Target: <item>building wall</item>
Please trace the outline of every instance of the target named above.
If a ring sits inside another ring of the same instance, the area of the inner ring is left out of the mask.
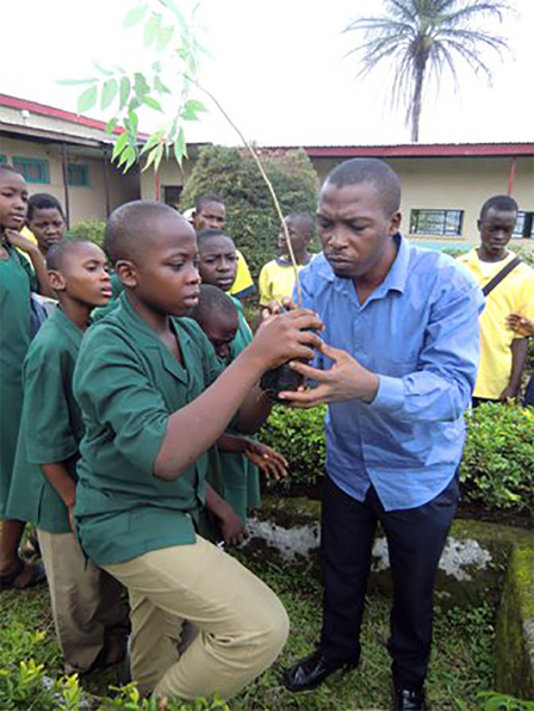
[[[159,196],[157,196],[156,181],[154,170],[150,168],[146,171],[140,173],[140,191],[142,199],[151,200],[164,200],[164,187],[180,187],[182,188],[190,175],[195,163],[194,159],[190,158],[183,161],[182,170],[174,159],[166,160],[162,160],[158,170],[159,184]]]
[[[409,235],[410,215],[412,209],[460,209],[464,211],[461,236],[440,237],[435,235],[417,235],[418,240],[427,238],[433,241],[476,242],[478,238],[476,224],[480,208],[487,198],[497,194],[507,194],[511,157],[474,157],[434,158],[418,157],[414,158],[393,158],[385,160],[399,175],[402,185],[402,197],[403,231]],[[513,195],[522,211],[534,212],[534,157],[517,157]],[[333,167],[342,161],[311,158],[322,182]]]
[[[131,171],[125,176],[106,161],[102,150],[83,147],[69,146],[68,162],[88,165],[89,186],[68,186],[70,219],[71,225],[79,221],[89,219],[106,219],[107,215],[105,172],[107,168],[109,176],[109,209],[140,196],[138,171]],[[49,176],[49,183],[28,183],[29,195],[43,192],[54,195],[65,206],[65,189],[63,177],[61,145],[56,143],[40,142],[1,136],[0,154],[5,155],[10,163],[13,156],[18,156],[48,160]]]

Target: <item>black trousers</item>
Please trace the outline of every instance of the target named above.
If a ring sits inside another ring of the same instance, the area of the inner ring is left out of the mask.
[[[359,502],[346,494],[327,476],[324,482],[321,539],[321,562],[324,588],[323,611],[323,623],[320,646],[325,657],[333,663],[357,662],[360,655],[359,637],[371,559],[371,553],[377,521],[381,522],[387,541],[394,588],[394,597],[390,620],[391,634],[388,647],[392,660],[392,672],[395,685],[405,688],[419,687],[425,679],[432,637],[433,590],[439,561],[457,507],[458,495],[457,475],[438,496],[428,503],[418,508],[385,512],[374,489],[370,489],[364,502]]]

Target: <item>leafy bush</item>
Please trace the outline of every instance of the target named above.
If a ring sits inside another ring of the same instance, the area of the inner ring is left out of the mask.
[[[534,409],[486,403],[475,410],[468,418],[468,433],[460,475],[463,495],[466,499],[482,504],[489,508],[515,508],[520,510],[534,507]]]
[[[525,408],[488,403],[482,405],[467,417],[467,439],[460,474],[462,497],[490,509],[508,509],[523,510],[534,509],[534,408]],[[290,462],[289,481],[285,484],[314,484],[323,473],[325,466],[325,444],[323,431],[324,407],[307,410],[300,410],[278,407],[273,412],[261,432],[261,440],[283,453]]]
[[[82,239],[96,243],[101,247],[102,245],[105,227],[105,221],[93,219],[89,219],[74,224],[69,230],[69,235]]]
[[[237,245],[244,253],[254,276],[258,275],[261,265],[277,255],[277,236],[281,227],[267,187],[263,181],[255,163],[245,149],[217,146],[206,146],[200,150],[198,158],[181,196],[180,209],[190,208],[201,194],[216,193],[227,206],[227,230],[235,239]],[[264,154],[258,149],[266,172],[273,185],[284,214],[292,212],[307,212],[315,213],[317,200],[318,179],[311,162],[303,150]]]

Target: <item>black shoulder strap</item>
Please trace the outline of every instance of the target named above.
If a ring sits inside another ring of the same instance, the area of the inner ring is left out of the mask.
[[[488,296],[489,293],[514,269],[520,264],[522,260],[517,256],[506,264],[482,289],[484,296]]]

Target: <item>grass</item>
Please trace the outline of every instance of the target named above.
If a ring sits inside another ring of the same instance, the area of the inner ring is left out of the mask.
[[[311,650],[319,634],[321,613],[321,585],[306,569],[280,568],[258,556],[240,554],[241,558],[279,594],[290,616],[292,627],[289,640],[280,659],[263,675],[229,703],[232,711],[291,711],[296,708],[311,711],[349,711],[359,709],[391,709],[390,662],[385,645],[388,633],[390,601],[378,595],[370,596],[362,632],[362,659],[358,670],[345,674],[338,672],[316,691],[302,694],[290,694],[280,683],[281,670]],[[434,646],[427,685],[428,695],[434,709],[445,711],[449,709],[468,711],[481,708],[476,701],[477,692],[492,687],[493,610],[488,605],[468,610],[453,609],[448,611],[436,608]],[[34,659],[38,663],[44,663],[48,676],[57,677],[62,673],[61,655],[55,641],[47,590],[42,588],[24,592],[7,591],[0,594],[0,614],[2,621],[0,636],[0,668],[11,668],[22,660]],[[83,680],[82,685],[89,693],[101,695],[107,693],[107,687],[118,682],[118,669],[109,669],[106,673],[96,672]]]

